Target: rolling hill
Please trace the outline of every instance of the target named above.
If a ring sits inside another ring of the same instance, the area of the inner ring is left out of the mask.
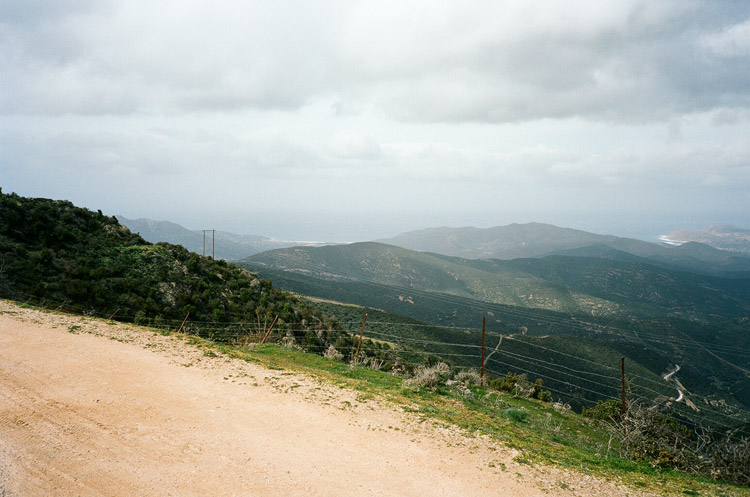
[[[536,259],[472,260],[422,253],[377,243],[366,243],[341,246],[285,249],[267,252],[244,260],[241,264],[276,282],[280,287],[308,295],[391,311],[434,326],[391,324],[390,335],[406,341],[421,340],[427,349],[467,366],[478,363],[477,349],[482,316],[487,319],[487,330],[503,343],[488,362],[494,374],[517,370],[542,379],[555,394],[579,407],[613,394],[613,373],[618,357],[625,356],[640,372],[632,387],[644,398],[675,399],[677,388],[661,378],[678,364],[682,391],[697,410],[681,413],[686,416],[698,414],[702,406],[722,405],[715,422],[734,425],[750,422],[744,410],[750,407],[750,347],[748,294],[750,285],[747,279],[721,278],[649,265],[648,260],[622,252],[618,260],[596,257],[550,256]],[[609,388],[596,384],[609,376]]]
[[[377,240],[379,242],[413,250],[469,259],[498,259],[533,258],[556,254],[583,255],[598,251],[599,256],[612,257],[617,251],[619,259],[625,254],[646,260],[653,264],[671,268],[722,276],[750,276],[750,257],[729,253],[698,243],[678,247],[609,235],[602,235],[540,223],[514,224],[485,229],[469,227],[461,228],[434,228],[404,233],[389,239]],[[612,250],[608,254],[603,249]]]
[[[373,242],[313,248],[300,247],[270,251],[242,260],[248,267],[281,270],[333,281],[375,283],[414,291],[433,292],[490,303],[595,316],[638,317],[667,315],[688,318],[706,318],[715,314],[734,317],[750,314],[750,278],[722,278],[673,270],[649,264],[648,260],[625,255],[622,260],[589,257],[551,256],[537,259],[489,260],[473,260],[419,252]]]

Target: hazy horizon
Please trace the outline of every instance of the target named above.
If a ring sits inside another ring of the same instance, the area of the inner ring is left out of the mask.
[[[349,242],[391,237],[406,231],[441,226],[491,226],[535,222],[649,240],[679,228],[696,229],[715,224],[747,225],[750,207],[750,3],[728,2],[611,0],[602,2],[370,2],[192,2],[129,0],[6,1],[0,8],[0,188],[26,196],[62,199],[112,215],[173,221],[191,229],[213,229],[285,239]]]
[[[160,222],[172,222],[192,231],[200,231],[204,229],[214,229],[240,235],[254,235],[265,236],[280,241],[289,241],[319,243],[348,243],[370,241],[391,238],[403,233],[407,232],[439,228],[474,228],[485,229],[512,224],[540,223],[553,225],[563,228],[571,228],[598,234],[633,238],[653,242],[658,242],[660,237],[669,233],[685,227],[670,227],[665,224],[665,229],[660,231],[646,232],[624,229],[620,231],[611,231],[591,229],[585,226],[577,226],[536,221],[515,222],[481,225],[476,224],[448,225],[404,225],[404,229],[397,231],[390,231],[390,227],[386,226],[379,230],[375,228],[368,232],[363,230],[360,237],[351,236],[357,232],[354,219],[351,230],[346,230],[347,237],[336,236],[337,231],[331,231],[329,236],[325,231],[294,231],[293,227],[286,231],[279,230],[279,224],[268,223],[269,232],[252,231],[252,232],[243,231],[241,223],[235,230],[228,224],[220,222],[208,222],[204,223],[188,221],[184,223],[171,219],[147,218],[133,218],[119,213],[115,216],[132,220],[143,219]],[[711,223],[703,225],[685,229],[700,229],[719,224],[720,223]],[[745,228],[740,225],[734,225],[739,228]],[[312,229],[319,229],[317,224]],[[214,226],[224,226],[219,229]],[[345,228],[347,223],[342,223]]]

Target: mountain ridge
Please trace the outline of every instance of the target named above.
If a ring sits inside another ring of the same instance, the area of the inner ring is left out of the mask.
[[[687,315],[706,316],[718,312],[750,313],[750,305],[743,304],[750,291],[746,291],[748,278],[724,278],[662,267],[646,259],[622,253],[619,261],[605,258],[558,255],[535,258],[529,257],[510,260],[492,259],[469,259],[426,252],[420,252],[378,242],[363,242],[348,245],[319,247],[297,247],[270,251],[255,255],[240,262],[254,268],[265,267],[271,269],[295,272],[329,280],[366,282],[446,294],[500,304],[586,314],[639,315],[669,314],[671,309],[679,309]]]
[[[602,235],[570,228],[564,228],[542,223],[512,224],[487,228],[454,228],[442,227],[406,232],[391,238],[375,240],[379,242],[412,250],[471,259],[493,259],[510,260],[518,258],[536,258],[559,254],[574,255],[591,251],[590,247],[604,247],[644,259],[658,265],[707,274],[725,276],[750,274],[750,257],[718,250],[707,245],[672,246],[612,235]],[[600,248],[598,256],[605,255]],[[617,258],[623,258],[621,253]]]

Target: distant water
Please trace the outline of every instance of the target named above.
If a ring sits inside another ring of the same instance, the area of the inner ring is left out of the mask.
[[[667,235],[663,235],[658,238],[658,242],[663,243],[669,245],[677,246],[681,245],[685,243],[684,241],[670,239]]]

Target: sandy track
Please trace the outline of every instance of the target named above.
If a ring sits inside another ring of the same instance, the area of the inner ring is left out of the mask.
[[[531,468],[513,463],[514,453],[479,437],[465,437],[371,401],[359,403],[356,393],[326,385],[307,377],[269,370],[241,361],[220,357],[207,357],[178,338],[164,337],[140,328],[28,310],[0,300],[0,497],[40,496],[424,496],[635,495],[639,493],[581,474],[568,474],[551,468]]]

